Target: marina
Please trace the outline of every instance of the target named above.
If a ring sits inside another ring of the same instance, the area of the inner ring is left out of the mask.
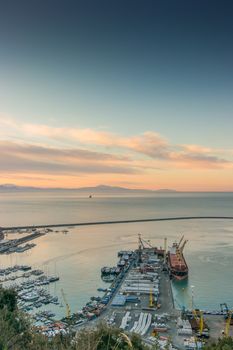
[[[22,244],[35,239],[47,233],[45,232],[35,230],[30,232],[31,231],[26,230],[25,233],[26,233],[24,237],[21,237],[16,239],[12,239],[8,240],[9,239],[3,239],[5,238],[5,234],[8,235],[8,233],[12,234],[16,232],[14,231],[16,230],[2,230],[1,232],[2,236],[0,242],[0,254],[11,254],[17,252],[17,253],[21,253],[27,250],[31,249],[37,245],[34,243],[28,244],[28,243],[23,246],[20,244]],[[16,231],[19,235],[20,234],[24,233],[20,230]]]

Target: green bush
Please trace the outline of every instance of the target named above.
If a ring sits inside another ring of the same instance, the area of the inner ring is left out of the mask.
[[[126,350],[130,349],[137,350],[145,350],[146,348],[142,343],[141,339],[134,334],[131,339],[132,347],[128,346],[127,339],[118,328],[112,328],[108,327],[104,324],[100,324],[94,329],[84,330],[72,335],[58,335],[51,339],[50,339],[39,333],[32,327],[28,316],[17,309],[17,296],[14,290],[0,288],[0,350]]]
[[[205,350],[233,350],[233,338],[229,337],[224,337],[226,338],[219,339],[217,343],[214,343],[205,347]]]

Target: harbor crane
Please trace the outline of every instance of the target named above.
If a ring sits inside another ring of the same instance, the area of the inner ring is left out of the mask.
[[[193,309],[192,311],[193,315],[196,320],[196,321],[199,326],[199,332],[200,336],[202,336],[204,327],[204,322],[203,313],[202,311],[197,309]]]
[[[227,316],[224,332],[224,336],[227,337],[229,336],[229,332],[232,318],[233,312],[233,310],[228,310],[228,316],[227,314],[228,318]]]
[[[70,319],[71,315],[71,312],[70,307],[68,303],[63,289],[61,289],[62,296],[65,304],[66,306],[66,318],[69,319]]]
[[[223,314],[225,310],[225,319],[228,319],[229,314],[231,311],[231,318],[233,321],[233,310],[230,310],[227,304],[225,303],[221,303],[223,304],[220,304],[221,311]],[[224,310],[223,308],[224,306]]]
[[[146,241],[143,239],[142,238],[140,232],[138,235],[138,259],[139,263],[142,263],[142,250],[149,247],[149,248],[153,248],[152,244],[151,246],[149,239],[148,241]],[[145,246],[147,245],[148,247]]]
[[[183,235],[180,240],[178,244],[178,247],[180,247],[180,245],[182,242],[184,238],[184,235]]]
[[[187,244],[188,240],[185,240],[181,246],[179,248],[180,252],[182,253],[186,244]]]
[[[221,302],[220,307],[222,314],[224,311],[223,306],[225,309],[226,314],[228,314],[229,310],[228,305],[226,303],[222,303]]]
[[[149,307],[152,308],[154,307],[154,300],[152,288],[150,289],[149,300]]]
[[[221,303],[220,306],[222,314],[225,310],[226,315],[225,318],[226,319],[225,328],[223,332],[224,336],[229,336],[229,331],[231,323],[232,325],[233,319],[233,310],[229,310],[228,305],[225,303]]]
[[[154,248],[153,247],[150,242],[150,240],[147,240],[147,241],[143,239],[142,240],[141,234],[138,234],[139,240],[139,246],[144,249],[147,248],[146,245],[150,248]]]

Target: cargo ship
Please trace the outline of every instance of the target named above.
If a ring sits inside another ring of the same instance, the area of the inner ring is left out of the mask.
[[[184,248],[187,242],[187,240],[185,240],[182,244],[184,237],[183,235],[178,244],[175,242],[169,250],[167,254],[167,264],[169,272],[171,278],[175,280],[180,281],[184,280],[188,278],[188,267],[185,259],[183,253]]]

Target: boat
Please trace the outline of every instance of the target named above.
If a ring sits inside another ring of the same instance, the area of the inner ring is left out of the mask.
[[[32,243],[31,244],[27,244],[23,246],[16,247],[15,250],[15,251],[20,253],[30,249],[36,246],[36,244]]]
[[[189,272],[188,266],[184,257],[183,252],[185,246],[187,242],[187,240],[186,240],[182,243],[184,236],[182,236],[182,237],[179,242],[180,243],[173,243],[172,247],[168,250],[167,257],[167,263],[168,269],[170,276],[170,278],[176,280],[176,281],[180,281],[184,280],[188,278],[188,270]]]
[[[31,270],[31,266],[27,265],[21,265],[20,268],[20,270],[25,271]]]
[[[102,280],[105,282],[109,282],[107,283],[113,282],[115,278],[113,278],[115,277],[110,275],[108,276],[102,276]]]
[[[43,274],[43,271],[38,269],[36,270],[34,270],[30,273],[36,276],[39,276]]]
[[[125,260],[120,260],[117,265],[117,266],[121,268],[124,267],[126,263],[125,264]]]
[[[101,274],[104,275],[109,275],[110,273],[110,268],[108,267],[102,267],[101,270]]]
[[[54,282],[59,281],[59,277],[57,276],[52,276],[50,277],[49,278],[49,282]]]

